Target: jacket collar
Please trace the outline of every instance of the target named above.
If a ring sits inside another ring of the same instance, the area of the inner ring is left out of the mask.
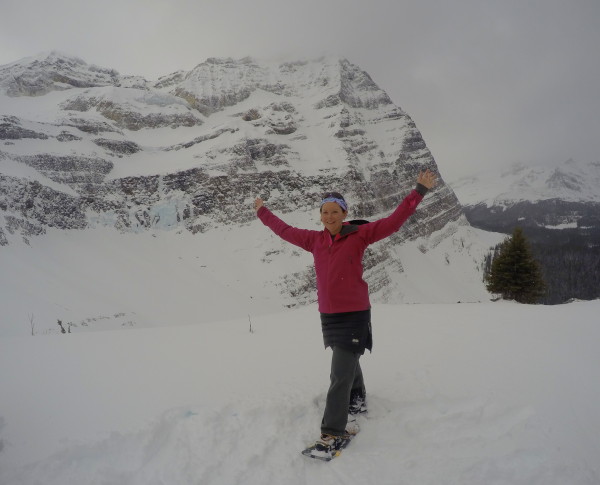
[[[360,226],[352,224],[346,223],[344,223],[341,230],[336,236],[334,239],[339,239],[345,237],[350,234],[355,232],[358,231],[359,227]],[[327,238],[331,239],[331,235],[327,229],[324,229],[324,232]]]
[[[354,232],[358,231],[358,225],[348,224],[350,223],[347,223],[343,224],[342,228],[339,234],[341,238],[342,237],[343,237]]]

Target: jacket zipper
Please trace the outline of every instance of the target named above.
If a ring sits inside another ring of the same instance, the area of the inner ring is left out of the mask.
[[[332,247],[335,240],[335,236],[332,238],[330,234],[328,234],[329,241],[328,250],[328,262],[327,269],[328,267],[327,281],[326,285],[329,285],[331,280],[331,263]],[[328,313],[332,313],[331,293],[330,288],[327,289],[328,301]]]

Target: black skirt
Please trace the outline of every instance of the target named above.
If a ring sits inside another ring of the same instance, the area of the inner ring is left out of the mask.
[[[358,353],[363,354],[366,349],[372,351],[371,313],[369,308],[368,310],[360,311],[328,314],[320,313],[325,348],[337,346]]]

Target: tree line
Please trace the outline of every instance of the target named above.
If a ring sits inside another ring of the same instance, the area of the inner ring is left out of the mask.
[[[530,243],[523,233],[522,228],[515,228],[511,237],[495,247],[486,258],[484,266],[485,281],[488,291],[499,295],[505,299],[528,303],[559,304],[574,299],[590,300],[600,298],[600,246],[573,241],[558,245],[539,241]]]

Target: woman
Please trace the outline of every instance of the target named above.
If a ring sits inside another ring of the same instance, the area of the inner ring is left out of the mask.
[[[332,347],[331,381],[321,426],[321,437],[312,448],[317,455],[332,455],[339,447],[346,436],[358,430],[347,428],[349,415],[366,412],[366,394],[359,359],[366,349],[372,350],[370,307],[368,286],[363,277],[362,257],[367,246],[395,233],[414,212],[428,190],[435,186],[437,178],[435,173],[428,170],[419,174],[416,187],[389,217],[365,224],[345,223],[349,207],[341,194],[333,192],[324,195],[320,205],[321,221],[324,227],[323,231],[299,229],[288,225],[272,213],[259,197],[255,201],[255,209],[260,220],[281,238],[313,254],[317,281],[318,306],[320,314],[325,347]]]

